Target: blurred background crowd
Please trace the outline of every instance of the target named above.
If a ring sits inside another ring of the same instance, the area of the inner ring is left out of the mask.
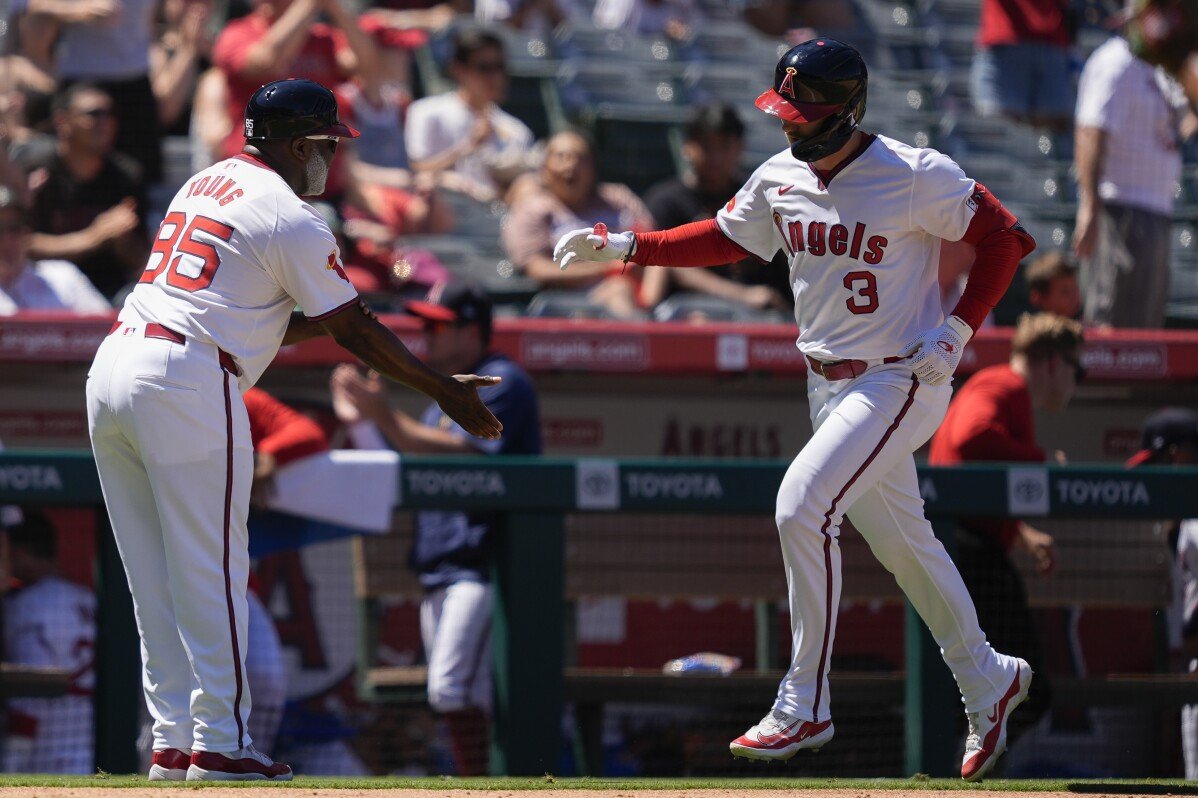
[[[1078,294],[1057,309],[1095,324],[1137,328],[1192,324],[1198,307],[1198,170],[1186,164],[1195,123],[1179,85],[1133,55],[1119,29],[1122,10],[1095,2],[964,0],[485,0],[436,3],[400,0],[365,8],[352,0],[18,0],[8,4],[0,76],[0,234],[0,313],[53,309],[96,312],[120,301],[145,264],[167,202],[192,172],[241,150],[243,105],[256,86],[279,77],[308,77],[336,88],[343,113],[364,135],[346,148],[318,205],[340,240],[350,279],[384,311],[454,276],[479,282],[497,303],[497,314],[638,320],[783,321],[791,303],[785,263],[740,262],[702,271],[637,266],[614,275],[596,268],[560,273],[550,259],[560,233],[597,219],[613,229],[645,230],[711,217],[758,164],[785,144],[776,122],[751,106],[787,45],[818,34],[838,37],[862,49],[872,73],[865,127],[949,154],[1015,211],[1040,245],[1035,262],[994,316],[1007,325],[1029,306],[1034,274],[1076,272]],[[967,247],[946,244],[940,269],[945,306],[952,307],[973,259]]]

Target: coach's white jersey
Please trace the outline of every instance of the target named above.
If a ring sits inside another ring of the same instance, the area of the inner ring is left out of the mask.
[[[716,218],[721,230],[744,249],[768,262],[780,249],[788,254],[801,352],[821,360],[876,359],[897,355],[903,346],[943,321],[937,282],[940,241],[962,239],[976,210],[975,185],[950,158],[934,150],[916,148],[883,136],[866,138],[865,148],[836,171],[826,186],[807,163],[796,160],[787,149],[763,163]]]
[[[308,318],[323,318],[356,301],[358,296],[343,270],[334,236],[318,212],[294,193],[281,176],[253,156],[241,155],[213,165],[192,177],[175,196],[162,223],[146,269],[119,316],[122,321],[156,322],[190,338],[214,344],[233,356],[241,368],[240,387],[244,391],[255,383],[279,349],[291,313],[298,305]]]

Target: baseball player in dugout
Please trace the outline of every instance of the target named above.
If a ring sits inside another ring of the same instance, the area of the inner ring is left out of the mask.
[[[300,198],[322,193],[339,140],[358,133],[339,121],[333,93],[313,81],[292,79],[269,83],[255,92],[246,106],[244,151],[191,177],[171,201],[144,272],[94,359],[86,387],[90,436],[111,523],[132,593],[141,641],[144,694],[154,726],[150,780],[290,780],[291,769],[255,749],[246,727],[252,704],[245,673],[248,558],[246,525],[254,467],[250,427],[241,394],[253,386],[280,346],[327,334],[380,374],[425,393],[471,435],[497,439],[503,427],[479,399],[476,389],[498,383],[497,378],[440,374],[422,364],[368,311],[345,276],[334,237],[320,215]]]
[[[946,156],[861,130],[867,94],[867,68],[856,49],[832,39],[815,39],[791,48],[777,64],[774,85],[755,101],[760,110],[778,117],[790,147],[764,162],[714,219],[642,234],[582,229],[565,234],[554,249],[561,269],[576,261],[634,261],[647,266],[694,267],[732,262],[749,254],[767,262],[780,250],[788,255],[800,349],[809,364],[808,396],[814,435],[791,464],[778,491],[776,514],[787,578],[792,629],[792,661],[770,712],[729,745],[734,756],[782,761],[802,749],[819,749],[834,737],[828,679],[841,587],[840,523],[846,513],[930,628],[960,689],[969,726],[961,772],[967,781],[982,778],[1005,750],[1008,718],[1028,694],[1033,675],[1026,661],[994,651],[987,641],[962,578],[924,516],[912,453],[928,440],[944,417],[951,393],[950,382],[966,343],[1006,290],[1020,261],[1036,244],[997,199]],[[960,301],[945,320],[936,283],[941,239],[973,244],[977,257]]]

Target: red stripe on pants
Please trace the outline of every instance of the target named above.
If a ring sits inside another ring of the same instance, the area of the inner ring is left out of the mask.
[[[822,695],[822,685],[827,663],[832,621],[833,575],[831,549],[833,538],[828,532],[832,517],[840,500],[877,456],[898,427],[913,403],[916,390],[919,384],[917,378],[912,374],[912,385],[905,402],[893,422],[871,453],[834,498],[828,511],[820,531],[824,538],[824,550],[826,581],[825,627],[819,665],[817,672],[816,685],[812,722],[819,722],[819,706]]]
[[[234,707],[234,713],[238,730],[238,748],[244,748],[244,724],[240,711],[240,703],[243,692],[243,685],[240,654],[233,600],[230,567],[230,530],[231,522],[234,460],[233,455],[234,444],[229,371],[224,371],[224,382],[227,441],[227,471],[224,513],[224,537],[223,564],[226,599],[231,636],[236,688]]]

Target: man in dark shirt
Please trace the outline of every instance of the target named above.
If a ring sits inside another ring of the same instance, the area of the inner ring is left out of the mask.
[[[460,776],[486,774],[486,717],[491,705],[490,641],[492,593],[489,585],[495,515],[475,512],[423,511],[416,514],[415,540],[409,560],[426,591],[421,608],[421,624],[428,669],[429,704],[447,718]],[[435,287],[426,301],[408,302],[407,310],[422,320],[427,349],[422,359],[436,369],[469,368],[468,373],[502,377],[500,384],[479,390],[479,396],[504,426],[503,438],[492,440],[470,437],[432,403],[419,420],[388,406],[380,379],[374,373],[363,378],[352,365],[336,369],[331,382],[335,411],[345,423],[372,422],[390,447],[411,454],[541,454],[539,403],[531,380],[523,369],[502,354],[489,350],[492,330],[492,302],[476,284],[454,283]],[[360,427],[350,430],[356,446],[368,445]]]
[[[687,128],[682,151],[688,165],[685,176],[668,180],[651,187],[644,200],[659,229],[667,229],[695,221],[710,219],[733,197],[744,183],[739,163],[744,150],[744,127],[735,110],[728,105],[714,104],[700,108]],[[706,269],[668,269],[651,267],[646,274],[646,284],[658,281],[657,289],[645,291],[648,304],[655,304],[675,291],[688,291],[719,297],[757,310],[784,309],[790,308],[789,270],[785,262],[762,263],[752,257],[739,262]]]
[[[144,269],[149,250],[141,221],[143,187],[136,163],[113,151],[116,132],[115,110],[111,96],[93,85],[74,84],[56,97],[53,112],[58,147],[47,163],[29,164],[34,232],[30,239],[30,256],[35,259],[59,259],[74,262],[109,300]]]
[[[1009,363],[984,368],[969,379],[950,404],[944,421],[932,440],[929,465],[956,465],[970,461],[1045,462],[1046,454],[1035,441],[1033,410],[1055,412],[1065,409],[1084,373],[1079,361],[1083,335],[1079,322],[1050,314],[1023,315],[1016,330]],[[979,621],[993,647],[1026,659],[1036,674],[1026,703],[1013,715],[1009,732],[1011,743],[1045,713],[1051,704],[1050,683],[1043,668],[1040,642],[1032,617],[1024,582],[1008,557],[1012,548],[1022,549],[1034,558],[1038,572],[1047,576],[1055,567],[1053,537],[1015,519],[965,518],[957,525],[957,552],[954,558],[976,606]],[[1053,458],[1063,464],[1065,455],[1058,451]]]

